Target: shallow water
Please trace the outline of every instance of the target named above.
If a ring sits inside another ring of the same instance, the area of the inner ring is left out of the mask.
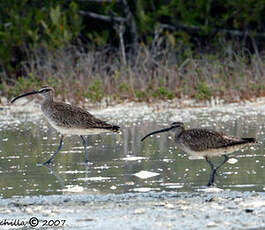
[[[38,163],[44,162],[57,147],[59,142],[59,134],[48,124],[39,111],[34,108],[34,112],[24,111],[21,106],[20,111],[12,109],[0,110],[0,196],[4,198],[18,196],[74,193],[97,194],[133,192],[164,191],[198,191],[203,190],[208,181],[210,171],[207,163],[203,159],[191,160],[188,155],[178,150],[173,143],[173,136],[169,133],[149,137],[142,144],[139,139],[149,132],[165,127],[173,121],[183,121],[188,128],[202,127],[214,129],[232,135],[247,137],[257,137],[259,144],[230,155],[234,162],[225,164],[219,171],[215,181],[218,188],[228,190],[264,191],[265,157],[265,105],[251,105],[232,105],[208,108],[160,109],[151,109],[145,106],[134,106],[114,108],[90,112],[97,117],[118,125],[122,126],[122,134],[103,134],[88,137],[89,147],[89,163],[85,164],[82,144],[79,136],[70,136],[65,138],[61,152],[55,158],[52,165],[48,167],[38,165]],[[222,157],[213,157],[213,162],[222,162]]]

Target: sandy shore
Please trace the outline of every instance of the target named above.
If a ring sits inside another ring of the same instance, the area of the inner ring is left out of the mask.
[[[31,229],[29,222],[30,218],[35,217],[39,220],[31,223],[37,224],[36,228],[57,229],[120,229],[124,230],[131,229],[215,229],[265,229],[265,193],[220,191],[215,189],[206,189],[205,191],[190,193],[157,193],[151,192],[147,193],[95,195],[84,194],[78,195],[60,195],[4,199],[0,200],[0,229]],[[8,226],[7,222],[15,224],[22,223],[26,226],[14,227]],[[59,225],[52,228],[47,225]]]

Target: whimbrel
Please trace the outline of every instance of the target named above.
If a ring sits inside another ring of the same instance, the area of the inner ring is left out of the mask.
[[[44,115],[53,128],[55,128],[61,135],[59,145],[56,151],[52,154],[50,158],[42,164],[47,164],[51,163],[51,161],[60,150],[62,146],[64,135],[79,135],[81,138],[85,153],[85,160],[87,163],[87,144],[84,136],[89,135],[98,134],[111,131],[114,132],[118,132],[120,128],[119,126],[109,124],[96,118],[88,112],[78,107],[68,104],[60,102],[55,102],[53,99],[54,89],[50,87],[45,87],[35,91],[29,92],[18,96],[12,99],[11,103],[15,102],[19,98],[35,94],[40,94],[43,98],[41,105],[41,109]]]
[[[199,157],[204,157],[208,164],[210,165],[211,171],[210,177],[207,186],[213,185],[216,173],[219,168],[228,161],[228,154],[238,150],[243,147],[251,143],[255,143],[257,139],[253,138],[240,138],[226,135],[220,132],[215,131],[206,129],[191,129],[185,130],[184,124],[181,122],[173,122],[170,127],[149,133],[140,140],[142,141],[151,135],[163,132],[173,131],[175,135],[175,141],[178,148],[192,156]],[[224,156],[224,160],[216,168],[214,165],[208,158],[213,156]]]

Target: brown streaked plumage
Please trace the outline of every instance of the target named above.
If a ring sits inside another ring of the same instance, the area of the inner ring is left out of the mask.
[[[143,137],[141,140],[142,141],[149,136],[158,133],[169,131],[173,131],[175,135],[175,140],[177,147],[186,152],[192,156],[199,157],[204,157],[211,168],[211,173],[209,181],[207,185],[209,186],[213,185],[215,176],[218,169],[229,159],[227,155],[228,154],[238,150],[247,145],[256,142],[256,138],[240,138],[226,135],[220,132],[215,131],[206,129],[193,129],[185,130],[184,124],[181,122],[173,122],[170,127],[160,130],[152,132]],[[221,154],[225,158],[221,164],[216,167],[213,164],[208,158],[212,156],[220,156]]]
[[[44,87],[37,91],[34,91],[20,95],[11,100],[11,103],[15,102],[19,98],[35,94],[39,94],[43,96],[43,100],[41,104],[41,109],[44,115],[48,121],[55,129],[61,133],[61,137],[58,149],[55,152],[50,158],[42,164],[49,164],[51,161],[60,150],[62,146],[63,136],[68,134],[73,135],[80,135],[84,147],[85,153],[85,161],[88,162],[87,156],[86,139],[82,136],[89,135],[98,134],[111,131],[114,132],[118,132],[120,128],[119,126],[112,125],[105,122],[96,118],[88,112],[78,107],[68,104],[60,102],[54,102],[53,97],[54,90],[50,87]]]

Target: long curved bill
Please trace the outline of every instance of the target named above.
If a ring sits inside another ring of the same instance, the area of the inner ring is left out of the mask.
[[[168,128],[167,128],[155,131],[148,134],[141,139],[141,141],[145,140],[146,138],[150,136],[158,133],[170,131],[171,129],[171,127],[170,127]]]
[[[27,96],[35,94],[38,94],[40,92],[38,91],[33,91],[31,92],[27,92],[29,93],[22,94],[14,98],[10,101],[12,103],[16,101],[17,99]]]

